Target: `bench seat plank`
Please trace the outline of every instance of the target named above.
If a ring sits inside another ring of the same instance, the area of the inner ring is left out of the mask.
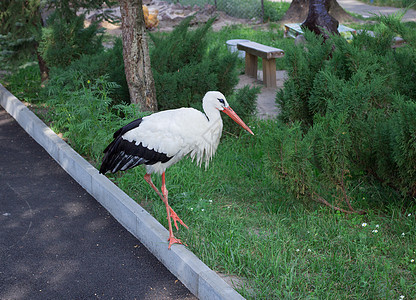
[[[279,58],[284,56],[284,51],[280,49],[264,45],[254,42],[249,41],[251,42],[242,42],[237,44],[237,49],[245,51],[253,55],[266,59]]]

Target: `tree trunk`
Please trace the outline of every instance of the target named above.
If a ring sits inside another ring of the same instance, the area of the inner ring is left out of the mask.
[[[282,23],[301,23],[305,21],[308,15],[309,9],[309,0],[292,0],[291,4],[288,10],[282,19]],[[328,11],[330,15],[331,15],[337,20],[342,23],[347,22],[357,21],[357,19],[348,14],[338,3],[336,0],[329,0],[329,7]]]
[[[139,103],[142,111],[157,111],[157,106],[156,95],[154,81],[151,69],[147,38],[145,30],[145,25],[142,7],[142,0],[119,0],[120,6],[122,24],[123,54],[126,78],[129,89],[131,103]]]
[[[49,80],[49,71],[50,71],[45,61],[39,51],[38,52],[39,42],[35,40],[34,45],[34,49],[38,60],[39,70],[40,68],[41,81],[42,85],[48,78]],[[38,27],[38,31],[40,32],[42,28],[46,27],[46,18],[44,9],[39,5],[37,11],[39,18],[39,22],[38,24],[34,24],[35,28],[40,22],[40,30]],[[39,32],[39,37],[41,34],[41,33],[40,34]]]
[[[49,77],[49,69],[45,61],[41,55],[38,50],[38,46],[39,46],[38,42],[35,42],[34,45],[34,49],[36,53],[38,61],[39,70],[40,70],[41,79],[41,83],[44,83]]]
[[[306,19],[302,24],[302,28],[306,28],[313,32],[317,35],[322,35],[325,40],[329,38],[328,34],[339,34],[338,29],[339,22],[332,16],[328,12],[330,0],[309,0],[309,10],[308,15]]]

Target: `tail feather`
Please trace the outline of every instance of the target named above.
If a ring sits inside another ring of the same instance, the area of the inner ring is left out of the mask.
[[[104,174],[108,171],[114,170],[114,163],[119,155],[117,154],[119,151],[119,147],[122,137],[122,135],[134,128],[138,127],[142,121],[142,117],[131,122],[114,132],[113,136],[114,140],[104,149],[103,153],[105,153],[99,172],[99,173]]]

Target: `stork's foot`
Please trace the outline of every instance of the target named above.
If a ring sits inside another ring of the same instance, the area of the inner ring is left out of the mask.
[[[188,229],[190,228],[181,220],[170,206],[169,205],[170,212],[170,216],[171,218],[174,222],[174,224],[177,230],[178,230],[177,220],[178,221],[179,221],[181,225],[182,225]]]
[[[172,235],[168,238],[169,244],[168,248],[170,251],[171,246],[174,244],[185,244],[183,245],[187,246],[187,244],[183,243],[181,240],[176,238]]]

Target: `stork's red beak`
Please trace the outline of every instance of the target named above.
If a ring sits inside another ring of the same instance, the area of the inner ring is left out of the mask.
[[[230,117],[238,124],[246,130],[253,135],[255,134],[251,131],[251,130],[241,119],[233,110],[232,108],[228,106],[229,107],[224,107],[223,112],[227,114]]]

